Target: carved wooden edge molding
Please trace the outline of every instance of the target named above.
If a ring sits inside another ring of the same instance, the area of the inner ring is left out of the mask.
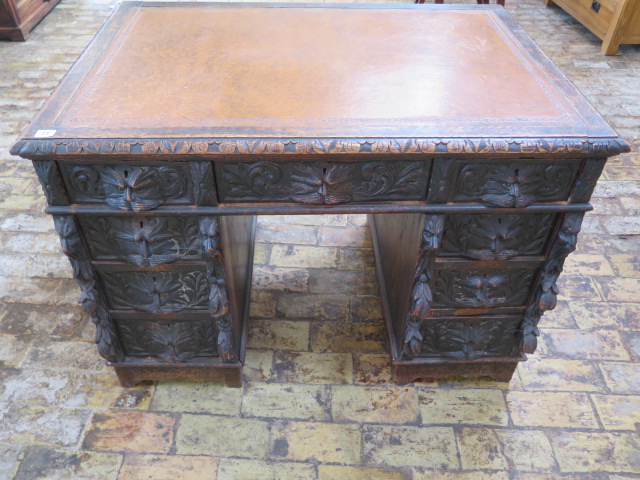
[[[199,217],[199,236],[202,246],[203,256],[206,260],[206,268],[210,291],[208,309],[211,316],[215,320],[218,331],[217,344],[219,357],[223,363],[234,363],[240,361],[235,344],[232,328],[233,324],[229,308],[229,303],[226,285],[226,277],[220,247],[221,249],[220,221],[218,217]]]
[[[520,332],[520,350],[522,354],[529,353],[534,353],[537,347],[537,338],[540,333],[537,326],[544,312],[555,308],[559,291],[556,283],[563,269],[565,258],[576,249],[577,236],[580,230],[584,213],[569,213],[564,216],[563,222],[546,261],[541,268],[540,280],[532,301],[526,310]]]
[[[423,321],[429,316],[433,299],[433,295],[429,284],[433,275],[433,270],[436,251],[440,248],[445,222],[445,215],[425,215],[424,225],[411,297],[410,310],[407,315],[407,319],[401,351],[401,359],[412,359],[418,357],[421,351],[423,340],[421,329]]]
[[[21,139],[11,149],[9,153],[27,158],[48,155],[117,155],[121,154],[166,155],[299,154],[411,154],[415,153],[442,154],[588,154],[602,156],[611,156],[630,151],[629,145],[620,138],[574,138],[567,138],[359,138],[334,139],[328,138],[281,138],[277,139],[245,138],[240,139],[218,138],[203,138],[186,140],[170,139],[57,139],[53,140],[35,139]]]
[[[82,293],[80,300],[83,310],[89,314],[96,327],[95,342],[98,346],[99,355],[111,362],[124,362],[124,353],[119,341],[115,325],[109,313],[103,293],[98,285],[96,272],[92,268],[89,252],[82,239],[75,218],[71,215],[54,215],[54,225],[59,235],[63,251],[70,261],[73,269],[73,275],[81,289]]]

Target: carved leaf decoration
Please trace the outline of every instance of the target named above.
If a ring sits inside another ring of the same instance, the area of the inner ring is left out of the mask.
[[[140,322],[121,322],[119,326],[128,354],[132,356],[151,356],[170,363],[186,362],[192,358],[205,355],[211,356],[216,354],[215,345],[215,332],[210,323],[205,321],[189,322],[179,322],[167,324],[160,322],[144,321]]]
[[[223,363],[233,363],[239,361],[234,343],[231,322],[227,315],[217,318],[216,323],[218,330],[218,353]]]
[[[447,201],[447,185],[451,168],[454,162],[443,159],[436,159],[434,162],[432,172],[432,178],[429,185],[428,201],[436,203],[442,203]]]
[[[243,163],[227,164],[222,164],[222,176],[229,188],[226,193],[227,196],[237,198],[262,198],[267,197],[286,198],[286,193],[281,191],[278,185],[282,178],[282,170],[276,163],[264,161],[248,164]]]
[[[130,169],[105,168],[101,175],[106,197],[105,198],[106,203],[115,208],[127,211],[144,211],[153,209],[165,202],[161,195],[156,169],[131,167]]]
[[[96,285],[96,274],[93,269],[89,253],[80,239],[80,235],[74,217],[70,215],[54,215],[54,224],[60,237],[64,253],[68,256],[73,269],[73,275],[81,289],[82,294],[80,300],[83,310],[89,314],[96,327],[95,341],[98,345],[99,354],[109,361],[116,362],[122,361],[124,357],[112,319],[103,305],[104,301]]]
[[[538,194],[541,198],[553,197],[560,191],[566,190],[573,184],[574,171],[567,165],[550,165],[544,171],[544,177],[540,183]]]
[[[424,340],[422,347],[422,356],[452,358],[460,360],[470,360],[487,357],[498,357],[509,355],[512,350],[517,347],[515,333],[517,324],[515,320],[508,320],[500,322],[493,320],[476,321],[472,322],[456,320],[432,320],[425,322]]]
[[[213,277],[209,280],[211,284],[209,294],[209,312],[213,318],[217,318],[227,314],[228,312],[228,299],[224,279],[218,279]]]
[[[181,310],[188,309],[200,306],[205,302],[209,293],[209,287],[207,279],[202,272],[190,272],[182,277],[182,286],[179,291],[178,297],[175,301],[175,303]]]
[[[411,315],[418,318],[423,319],[427,318],[431,308],[431,304],[433,300],[431,289],[430,289],[427,276],[423,274],[419,278],[415,283],[412,295],[412,306]]]
[[[70,169],[70,174],[69,174],[71,186],[85,197],[98,198],[104,198],[105,194],[99,171],[93,167],[85,166],[75,166]]]
[[[191,272],[185,275],[165,272],[154,273],[127,272],[122,274],[116,273],[105,273],[103,277],[108,287],[111,303],[115,309],[130,309],[152,313],[173,313],[187,309],[200,308],[205,304],[208,294],[208,282],[202,272]]]
[[[108,361],[115,362],[120,362],[124,360],[124,356],[120,345],[115,327],[107,311],[103,307],[98,305],[94,314],[92,320],[96,327],[96,333],[94,341],[97,345],[99,354]]]
[[[517,306],[526,300],[528,294],[533,272],[529,270],[520,270],[509,274],[497,273],[484,273],[480,271],[473,271],[468,274],[452,271],[441,271],[436,283],[435,303],[439,306],[462,307],[478,307]]]
[[[32,162],[38,177],[45,196],[49,205],[69,205],[69,199],[59,171],[56,162],[51,160],[33,160]]]
[[[501,207],[526,207],[538,201],[555,200],[561,200],[567,197],[577,169],[576,164],[544,165],[528,165],[520,163],[506,164],[472,164],[466,165],[461,169],[456,185],[457,193],[453,198],[481,200],[488,204]]]
[[[443,234],[443,238],[442,243],[444,251],[465,254],[467,253],[469,218],[461,215],[448,215],[445,228]]]
[[[108,219],[104,217],[92,217],[90,220],[80,219],[83,230],[94,255],[99,258],[114,258],[118,257],[114,253],[114,249],[118,249],[118,242],[116,233],[112,226],[113,218]]]
[[[405,331],[403,346],[403,353],[410,358],[415,358],[420,355],[423,338],[420,332],[422,322],[418,320],[413,319],[408,321]]]
[[[203,206],[207,206],[216,205],[217,203],[212,163],[209,161],[193,161],[190,163],[196,204],[196,205]]]
[[[537,327],[537,322],[539,318],[535,313],[532,315],[528,312],[523,323],[520,342],[520,349],[522,353],[533,354],[537,347],[537,338],[540,334],[539,330]]]
[[[352,197],[350,191],[354,166],[349,164],[309,164],[292,164],[291,187],[289,195],[293,201],[311,204],[337,204],[351,201]]]
[[[456,187],[459,192],[469,196],[477,196],[483,194],[487,176],[490,172],[490,167],[486,164],[471,164],[463,167],[459,172]],[[450,162],[443,161],[437,163],[450,163]]]
[[[188,189],[188,182],[184,171],[180,168],[164,166],[157,168],[157,177],[159,181],[159,185],[161,196],[167,199],[173,199],[183,197]],[[142,184],[137,187],[141,189],[146,188],[150,189],[151,185],[145,183],[144,188]],[[156,175],[150,175],[149,179],[154,183]]]
[[[354,193],[363,197],[371,197],[387,193],[391,190],[396,182],[395,172],[392,166],[385,162],[368,163],[362,168],[361,173],[362,183],[355,189]]]

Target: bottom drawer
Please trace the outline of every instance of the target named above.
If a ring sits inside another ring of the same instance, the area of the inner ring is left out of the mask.
[[[127,356],[140,357],[153,357],[168,362],[183,362],[195,357],[217,357],[217,330],[214,319],[205,320],[179,321],[125,320],[116,320],[120,340]]]
[[[466,360],[471,360],[490,357],[520,357],[518,346],[518,332],[521,321],[520,317],[461,317],[449,319],[443,318],[424,320],[421,330],[423,339],[420,357],[427,358],[444,358]]]
[[[166,314],[180,312],[186,310],[205,310],[208,305],[210,287],[203,265],[172,266],[173,271],[132,271],[128,270],[108,271],[100,270],[99,275],[105,288],[109,307],[114,310],[131,310],[156,314]]]

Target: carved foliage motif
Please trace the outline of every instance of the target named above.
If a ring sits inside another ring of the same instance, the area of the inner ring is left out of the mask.
[[[197,219],[188,216],[180,217],[139,217],[92,217],[88,219],[80,218],[80,223],[94,257],[99,260],[118,260],[122,259],[132,264],[140,266],[156,266],[172,262],[178,259],[200,258],[201,252],[200,245],[197,240],[198,230]]]
[[[188,180],[183,168],[170,166],[155,167],[120,165],[114,167],[101,165],[97,166],[81,165],[68,167],[68,174],[71,194],[74,200],[89,201],[100,200],[117,209],[137,212],[151,210],[168,201],[183,200],[188,191]]]
[[[190,161],[195,199],[195,204],[201,206],[213,206],[217,205],[217,197],[213,172],[213,167],[211,161]]]
[[[118,322],[118,326],[127,355],[134,356],[152,356],[164,361],[173,363],[186,361],[198,356],[216,356],[216,333],[212,320],[201,321],[177,322],[167,323],[146,321]]]
[[[577,179],[571,195],[571,201],[576,203],[583,202],[588,202],[595,188],[598,179],[604,167],[607,160],[606,158],[591,158],[586,160],[584,166]]]
[[[504,260],[522,255],[542,255],[550,232],[554,224],[554,214],[477,214],[473,215],[457,214],[452,214],[447,217],[443,242],[443,253],[459,255],[480,260]]]
[[[405,162],[337,163],[329,162],[307,163],[287,163],[277,164],[266,161],[252,163],[225,163],[221,165],[222,197],[225,201],[250,201],[257,200],[290,201],[311,204],[339,204],[345,202],[395,198],[398,194],[407,199],[423,199],[427,180],[427,168],[423,162]]]
[[[117,309],[133,310],[159,314],[173,313],[189,309],[205,309],[209,290],[206,277],[203,272],[194,271],[186,273],[176,272],[103,272],[101,276],[107,288],[109,301],[112,308]]]
[[[208,311],[215,320],[218,331],[217,348],[219,355],[223,363],[232,363],[238,361],[238,355],[232,330],[233,324],[229,308],[229,303],[226,285],[226,278],[221,251],[220,221],[218,217],[200,217],[200,239],[202,246],[202,250],[207,260],[206,268],[209,286],[208,299]]]
[[[49,205],[69,205],[69,199],[65,188],[57,165],[55,161],[47,160],[35,160],[32,162],[46,198]]]
[[[430,283],[433,273],[433,266],[435,254],[440,245],[444,228],[444,215],[425,215],[425,221],[422,235],[422,239],[415,273],[409,314],[408,315],[403,339],[402,350],[403,357],[414,358],[420,355],[423,339],[421,331],[423,320],[429,317],[433,299]]]
[[[434,305],[441,307],[450,307],[485,308],[501,306],[520,306],[526,301],[534,274],[534,270],[523,270],[509,271],[501,270],[489,271],[477,270],[460,272],[455,270],[441,270],[435,283]]]
[[[562,225],[552,246],[547,260],[542,267],[539,283],[532,302],[526,309],[521,329],[520,349],[521,353],[533,353],[537,347],[537,339],[539,332],[537,325],[544,312],[555,308],[559,291],[556,283],[562,271],[564,262],[567,256],[576,249],[577,237],[581,227],[583,213],[567,213],[564,218]]]
[[[516,344],[517,321],[513,320],[501,321],[494,319],[471,321],[449,320],[439,320],[431,319],[424,322],[423,332],[424,340],[421,353],[421,357],[444,357],[462,360],[472,360],[485,357],[498,357],[511,355]]]
[[[602,156],[610,156],[629,151],[629,146],[617,138],[594,139],[573,138],[499,138],[495,139],[479,138],[400,138],[344,139],[317,138],[273,139],[248,138],[244,139],[208,138],[183,140],[151,139],[79,140],[22,140],[12,148],[11,153],[26,157],[41,155],[97,155],[101,154],[116,155],[141,154],[146,155],[209,155],[253,154],[257,155],[276,154],[428,154],[436,153],[443,154],[477,153],[510,155],[519,153],[530,154],[592,154]]]
[[[109,314],[100,289],[97,284],[96,275],[92,267],[89,254],[82,241],[74,217],[66,216],[54,216],[55,227],[60,237],[63,251],[69,258],[73,269],[73,275],[81,289],[82,293],[80,300],[83,310],[89,314],[96,327],[96,335],[95,339],[100,355],[110,362],[119,362],[124,360],[124,355],[117,335],[116,328]]]
[[[567,198],[577,171],[578,164],[574,163],[547,165],[543,164],[536,164],[530,165],[522,163],[500,164],[491,164],[475,163],[465,165],[460,169],[455,186],[454,201],[462,201],[469,200],[500,207],[525,207],[540,201],[564,200]]]
[[[283,173],[281,167],[274,163],[266,161],[252,163],[222,164],[222,179],[224,180],[226,189],[223,193],[223,200],[238,199],[257,199],[270,198],[276,200],[283,200],[287,198],[286,185],[280,185]]]

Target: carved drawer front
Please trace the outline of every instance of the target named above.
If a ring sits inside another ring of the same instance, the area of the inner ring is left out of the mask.
[[[229,163],[223,162],[216,164],[216,174],[221,202],[290,202],[308,204],[338,204],[352,202],[367,202],[387,200],[425,200],[430,165],[430,161],[392,161],[346,162],[274,163],[265,160],[251,163]]]
[[[198,259],[202,257],[202,248],[199,239],[198,218],[193,216],[173,217],[154,216],[150,217],[141,216],[109,217],[88,217],[79,216],[78,219],[91,253],[93,260],[114,260],[125,261],[134,265],[143,266],[156,266],[169,263],[178,260]]]
[[[101,271],[99,275],[105,287],[109,307],[114,310],[130,310],[158,314],[173,313],[188,310],[207,310],[210,289],[205,270],[194,270],[188,271],[175,271],[171,272],[163,271]]]
[[[497,207],[524,207],[537,203],[568,200],[580,166],[580,160],[551,163],[540,160],[522,161],[507,163],[456,161],[439,159],[435,162],[427,201],[436,203],[457,202],[472,202]]]
[[[105,203],[116,209],[136,212],[152,210],[163,204],[193,204],[192,186],[188,164],[168,163],[155,166],[146,166],[131,164],[115,164],[111,165],[63,163],[63,173],[70,196],[73,203]]]
[[[446,217],[441,247],[440,256],[460,256],[480,260],[503,260],[519,256],[526,256],[543,255],[551,232],[556,222],[556,214],[548,213],[539,214],[451,214]]]
[[[421,329],[422,341],[420,357],[427,358],[443,358],[467,360],[496,357],[519,356],[517,335],[520,319],[499,317],[495,318],[485,318],[445,319],[447,318],[430,319],[424,322]]]
[[[196,357],[207,357],[218,356],[217,349],[217,331],[214,320],[208,319],[204,320],[178,321],[116,320],[120,340],[127,356],[146,357],[153,357],[168,362],[183,362]]]
[[[434,276],[433,307],[438,308],[487,308],[524,306],[528,298],[534,282],[537,269],[533,267],[505,268],[505,266],[493,268],[474,268],[453,266],[449,268],[436,271]]]

